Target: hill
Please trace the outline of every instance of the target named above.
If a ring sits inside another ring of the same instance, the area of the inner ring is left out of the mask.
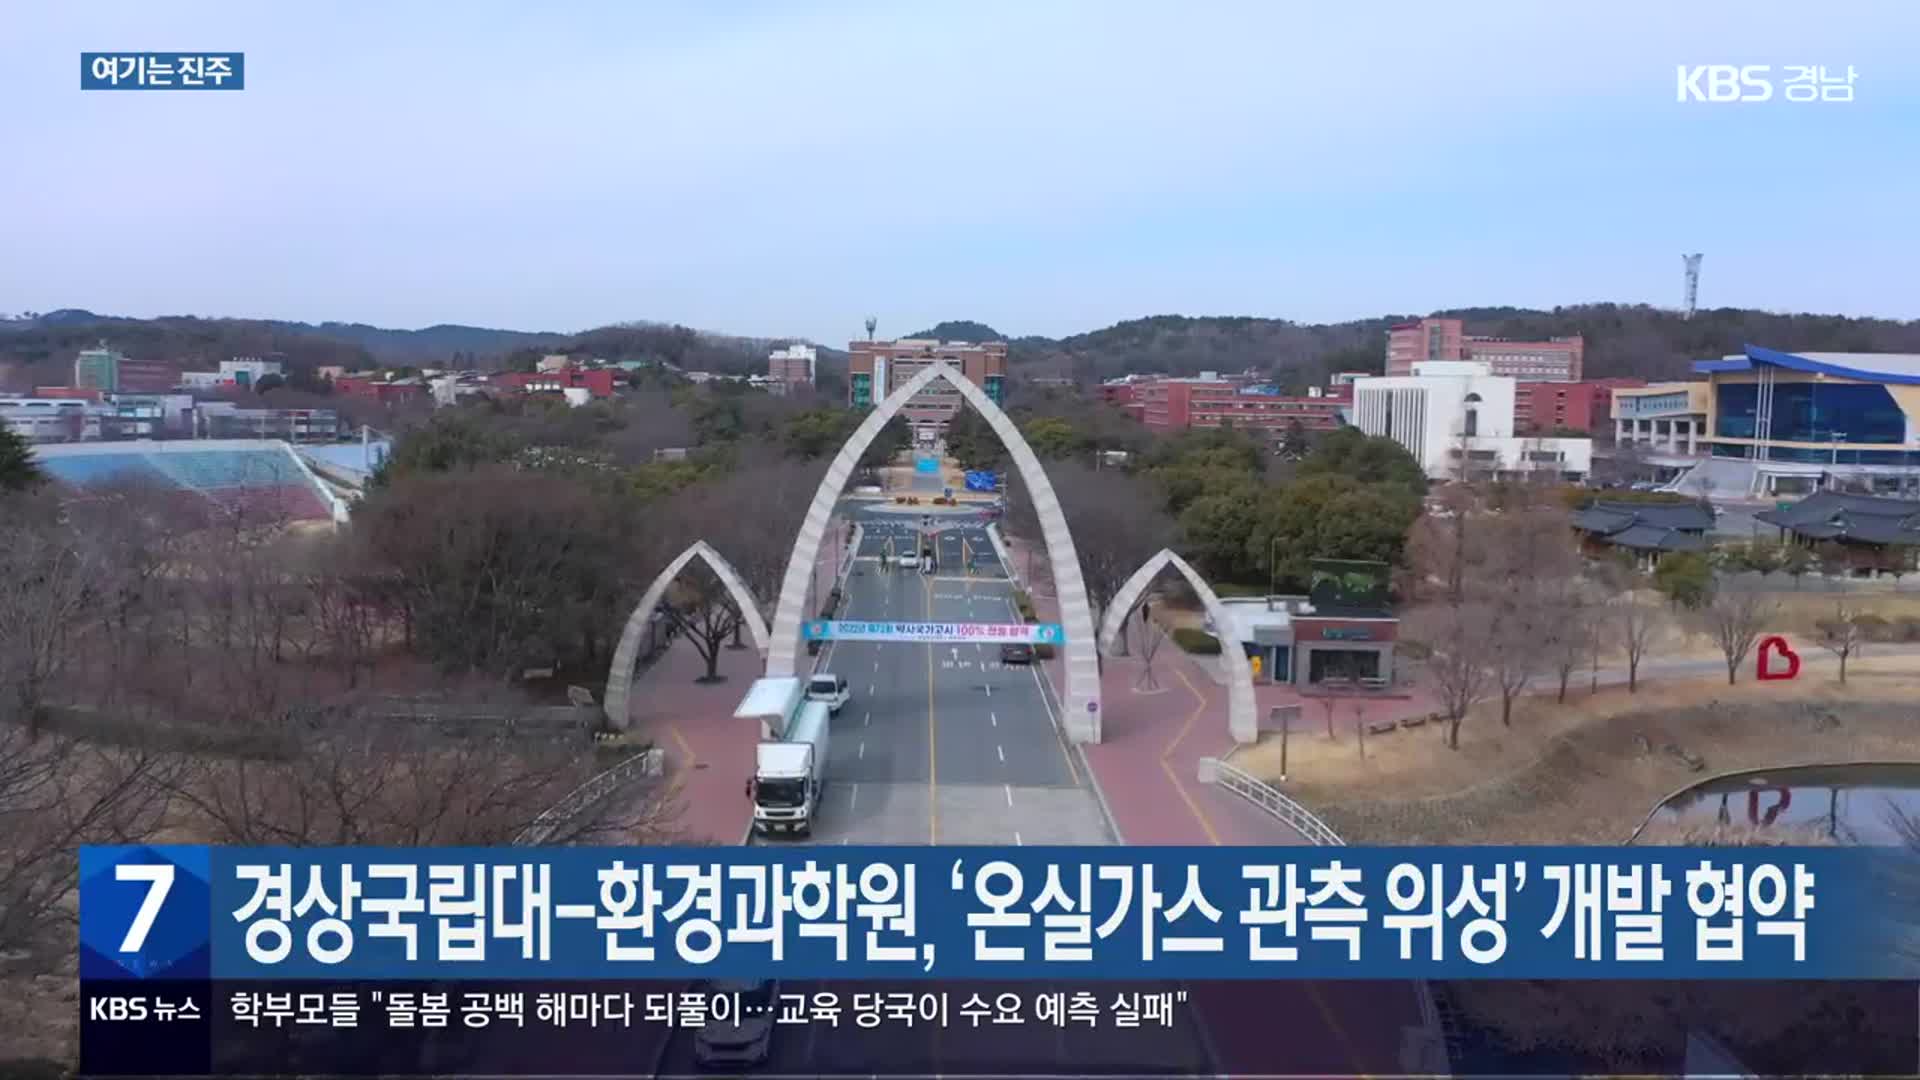
[[[974,344],[986,342],[1007,340],[1005,336],[985,324],[969,320],[944,321],[929,329],[906,336],[915,339],[932,339],[944,342],[961,342]]]
[[[317,365],[528,367],[543,353],[559,352],[617,360],[656,359],[687,369],[737,374],[764,371],[767,350],[802,339],[741,337],[655,322],[628,322],[566,335],[450,325],[402,331],[346,322],[309,323],[177,316],[138,320],[69,309],[21,318],[0,318],[0,391],[65,382],[75,352],[104,338],[136,359],[193,367],[240,355],[281,356],[293,371]],[[947,320],[912,336],[954,341],[1008,340],[1016,374],[1067,376],[1087,382],[1132,373],[1164,372],[1178,375],[1253,369],[1293,388],[1322,382],[1332,370],[1379,371],[1388,327],[1413,315],[1390,315],[1323,325],[1262,318],[1159,315],[1060,338],[1010,337],[979,321]],[[1691,360],[1735,353],[1749,343],[1787,350],[1920,352],[1920,322],[1723,308],[1700,311],[1690,320],[1651,306],[1600,303],[1543,310],[1506,307],[1467,308],[1433,313],[1464,320],[1468,334],[1527,339],[1576,334],[1586,338],[1586,372],[1590,377],[1635,376],[1656,380],[1689,377]],[[822,383],[830,387],[845,377],[846,353],[818,345]]]
[[[1690,378],[1692,361],[1735,353],[1749,342],[1783,350],[1920,352],[1920,323],[1814,314],[1785,314],[1730,308],[1699,311],[1690,321],[1675,312],[1644,305],[1588,304],[1553,309],[1477,308],[1434,312],[1436,316],[1461,318],[1468,334],[1534,340],[1577,333],[1586,339],[1585,371],[1589,378],[1631,376],[1654,380]],[[1239,317],[1154,316],[1060,339],[1024,338],[1014,340],[1009,361],[1026,371],[1088,380],[1149,371],[1188,375],[1206,371],[1266,371],[1285,384],[1317,383],[1337,370],[1380,371],[1384,355],[1386,331],[1393,323],[1416,317],[1395,315],[1330,324],[1299,324],[1284,320]]]

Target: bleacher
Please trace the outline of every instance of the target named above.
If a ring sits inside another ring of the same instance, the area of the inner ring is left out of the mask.
[[[339,518],[338,502],[300,462],[287,444],[270,440],[202,440],[174,442],[109,442],[42,445],[34,449],[40,465],[56,482],[80,491],[129,484],[153,485],[191,497],[200,505],[291,521],[325,521]]]

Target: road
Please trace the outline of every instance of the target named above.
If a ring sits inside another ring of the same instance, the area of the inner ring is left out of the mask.
[[[1055,703],[1038,665],[1003,665],[994,646],[846,642],[823,648],[815,669],[847,677],[853,697],[833,721],[823,814],[810,841],[767,840],[756,843],[1006,845],[1103,845],[1116,843],[1081,761],[1060,734]],[[1081,984],[839,986],[799,983],[780,986],[781,994],[839,992],[844,1007],[855,993],[947,990],[952,1007],[947,1028],[886,1026],[871,1032],[814,1025],[775,1027],[769,1063],[754,1071],[765,1075],[1055,1073],[1128,1069],[1146,1073],[1203,1074],[1208,1059],[1189,1005],[1176,1006],[1172,1025],[1117,1032],[1110,1026],[1027,1024],[970,1028],[957,1011],[971,992],[991,1001],[1003,989],[1025,994],[1093,991],[1104,1010],[1120,992],[1176,991],[1174,986],[1091,981]],[[890,556],[919,553],[923,515],[858,508],[864,531],[839,618],[864,621],[1019,622],[1012,585],[979,519],[969,514],[932,515],[937,565],[933,575],[883,562]],[[691,1075],[697,1071],[691,1035],[675,1035],[661,1064],[660,1075]]]
[[[853,697],[833,721],[826,792],[813,844],[1106,844],[1114,841],[1082,766],[1061,735],[1039,665],[1003,665],[993,645],[849,642],[830,644],[818,658],[817,670],[846,677]],[[1011,582],[978,518],[965,514],[931,515],[937,566],[933,575],[886,563],[889,555],[914,554],[920,546],[923,515],[861,510],[865,533],[845,590],[840,619],[1018,623]]]

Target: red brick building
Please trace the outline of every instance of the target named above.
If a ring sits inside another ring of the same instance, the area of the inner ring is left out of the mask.
[[[1246,431],[1264,431],[1276,440],[1296,424],[1308,431],[1332,430],[1342,425],[1342,410],[1351,404],[1351,387],[1336,387],[1306,396],[1281,395],[1247,376],[1188,379],[1158,378],[1102,386],[1103,396],[1137,418],[1152,431],[1171,433],[1197,428],[1233,428]]]
[[[347,376],[333,379],[334,392],[338,394],[377,402],[389,406],[425,399],[429,390],[424,384],[416,382],[391,382],[363,377]]]
[[[1388,335],[1385,375],[1411,375],[1415,363],[1427,361],[1471,361],[1489,364],[1492,374],[1528,381],[1579,382],[1583,376],[1584,342],[1581,336],[1556,337],[1543,341],[1523,341],[1465,335],[1462,319],[1427,318],[1391,326]]]
[[[1515,385],[1514,429],[1517,434],[1542,434],[1559,429],[1591,433],[1597,425],[1604,427],[1611,422],[1611,402],[1614,389],[1646,386],[1645,380],[1633,378],[1610,378],[1575,382],[1550,382],[1518,381]]]
[[[570,366],[550,371],[529,373],[519,372],[496,375],[491,380],[494,385],[515,389],[528,393],[559,392],[570,389],[587,389],[594,398],[607,398],[613,396],[617,368],[585,368]]]

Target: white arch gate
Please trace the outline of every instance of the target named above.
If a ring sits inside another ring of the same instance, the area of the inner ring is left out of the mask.
[[[1099,664],[1089,603],[1076,550],[1057,499],[1041,464],[1012,421],[983,391],[946,362],[931,365],[887,396],[861,423],[831,463],[802,524],[785,575],[774,617],[766,671],[769,676],[795,675],[808,582],[835,505],[864,452],[883,427],[912,397],[936,379],[945,378],[982,417],[1005,445],[1034,502],[1059,597],[1063,627],[1066,682],[1063,721],[1067,736],[1075,742],[1099,742],[1101,733]]]
[[[1246,744],[1258,740],[1258,719],[1252,675],[1243,644],[1228,613],[1206,581],[1182,558],[1170,550],[1164,549],[1149,559],[1125,581],[1109,604],[1103,619],[1098,641],[1101,651],[1110,653],[1115,639],[1147,588],[1162,569],[1171,565],[1188,581],[1198,595],[1214,625],[1216,638],[1220,641],[1222,670],[1227,679],[1229,692],[1229,729],[1236,742]]]
[[[604,707],[608,722],[617,730],[625,730],[629,723],[628,705],[637,655],[649,621],[668,587],[695,557],[705,560],[728,590],[741,612],[747,633],[757,650],[764,656],[768,646],[768,630],[754,597],[738,573],[725,558],[705,541],[701,540],[693,543],[655,577],[627,621],[609,671]]]

